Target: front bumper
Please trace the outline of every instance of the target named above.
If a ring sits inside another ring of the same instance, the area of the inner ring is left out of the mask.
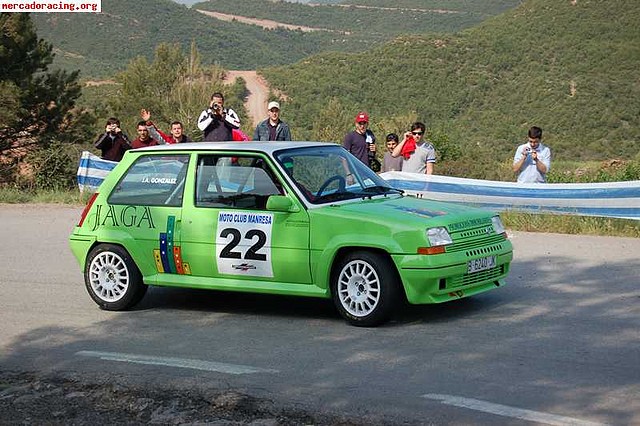
[[[505,285],[505,279],[509,272],[513,255],[511,250],[501,253],[496,253],[496,266],[491,269],[468,274],[466,262],[461,262],[446,266],[426,267],[419,267],[420,262],[424,264],[425,255],[407,255],[394,257],[409,304],[425,304],[440,303],[474,295]]]

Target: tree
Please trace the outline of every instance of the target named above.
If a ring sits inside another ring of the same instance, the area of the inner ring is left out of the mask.
[[[350,117],[350,113],[344,107],[339,98],[333,96],[319,112],[313,123],[310,140],[339,142],[341,143],[346,132],[345,129],[349,129],[352,122]]]
[[[48,71],[48,67],[53,60],[52,45],[38,38],[29,15],[22,13],[1,13],[0,22],[2,43],[0,49],[0,156],[3,168],[15,169],[15,165],[34,150],[46,148],[53,142],[72,143],[83,142],[88,125],[92,124],[92,118],[87,112],[76,109],[75,104],[81,93],[81,88],[78,82],[78,72]],[[2,176],[5,180],[15,178],[15,174],[3,170]]]
[[[218,65],[205,67],[200,64],[200,56],[193,42],[188,56],[183,53],[180,45],[161,43],[155,49],[154,58],[151,63],[144,57],[137,57],[128,64],[127,69],[115,78],[121,85],[121,90],[108,102],[113,115],[117,116],[129,130],[132,124],[139,119],[139,113],[142,107],[151,111],[153,120],[159,127],[168,128],[172,121],[177,120],[182,122],[188,135],[197,141],[201,132],[197,129],[196,122],[200,113],[209,103],[210,97],[213,92],[219,91],[225,93],[225,104],[230,106],[239,113],[243,123],[246,114],[242,106],[246,89],[243,82],[225,87],[223,80],[225,73]]]

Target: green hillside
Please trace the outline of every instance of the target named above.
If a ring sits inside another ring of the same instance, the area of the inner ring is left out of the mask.
[[[56,64],[67,69],[80,69],[85,77],[101,77],[112,76],[115,71],[121,71],[132,58],[141,55],[151,58],[156,45],[164,42],[177,43],[186,49],[195,41],[205,63],[218,64],[229,69],[254,69],[258,67],[293,63],[309,55],[328,50],[359,50],[369,45],[354,38],[337,41],[327,32],[308,33],[278,29],[266,30],[256,26],[216,20],[170,0],[139,0],[135,2],[120,0],[111,0],[102,4],[102,14],[36,13],[31,15],[39,36],[52,43],[57,51]]]
[[[143,55],[150,59],[155,46],[163,42],[178,43],[186,50],[194,39],[205,64],[218,64],[228,69],[253,69],[294,63],[308,56],[326,51],[349,52],[363,51],[390,39],[400,33],[432,31],[455,31],[473,25],[515,3],[519,0],[488,0],[479,8],[460,0],[453,2],[461,8],[454,13],[413,13],[410,20],[405,19],[407,11],[352,9],[324,6],[313,7],[306,5],[282,2],[274,3],[268,0],[218,1],[202,6],[219,5],[222,9],[249,16],[266,16],[279,21],[326,28],[337,28],[334,32],[326,31],[307,32],[286,30],[281,28],[271,30],[237,22],[226,22],[206,16],[196,10],[169,0],[141,0],[134,2],[122,0],[111,0],[102,4],[102,14],[36,13],[32,15],[38,34],[54,45],[56,54],[55,65],[68,70],[80,69],[84,78],[111,77],[116,71],[121,71],[132,58]],[[443,1],[429,0],[426,4],[438,5]]]
[[[281,1],[259,0],[214,0],[193,4],[194,9],[208,10],[254,18],[273,20],[284,23],[326,29],[375,42],[383,40],[389,40],[390,36],[401,34],[421,34],[427,32],[455,32],[476,25],[487,18],[498,14],[519,4],[521,0],[487,0],[480,2],[455,0],[451,1],[435,0],[385,0],[355,0],[343,1],[339,4],[311,5]]]
[[[640,133],[640,84],[637,71],[640,67],[640,11],[636,0],[580,0],[576,2],[555,0],[527,0],[521,6],[456,35],[404,36],[373,50],[357,54],[320,54],[292,66],[266,69],[262,72],[273,86],[288,96],[283,114],[300,136],[306,138],[319,137],[317,131],[310,123],[331,120],[348,127],[356,110],[366,109],[385,131],[400,120],[421,119],[459,148],[464,158],[481,160],[495,158],[508,161],[517,143],[525,139],[527,129],[534,124],[545,129],[545,139],[552,147],[556,159],[585,159],[626,158],[638,156]],[[346,128],[334,129],[331,137],[340,141]]]

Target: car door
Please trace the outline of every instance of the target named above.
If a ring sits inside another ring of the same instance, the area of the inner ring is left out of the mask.
[[[190,156],[186,154],[153,154],[139,155],[110,193],[106,205],[97,205],[95,222],[104,231],[109,231],[109,236],[105,240],[122,243],[134,258],[143,275],[148,276],[156,274],[182,274],[181,264],[175,255],[176,243],[175,235],[179,232],[184,191]]]
[[[266,281],[283,284],[281,288],[287,288],[286,284],[311,284],[309,260],[309,216],[293,193],[289,191],[263,154],[247,154],[231,157],[201,153],[197,155],[197,163],[192,206],[184,209],[181,237],[182,259],[192,276],[213,279],[209,282],[213,287],[224,286],[225,279],[234,286],[244,286],[258,290],[257,281]],[[293,200],[294,206],[290,212],[266,210],[267,199],[273,195],[285,195]]]

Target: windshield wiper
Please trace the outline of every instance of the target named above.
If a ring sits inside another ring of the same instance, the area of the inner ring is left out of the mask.
[[[332,193],[328,193],[320,196],[321,197],[316,197],[311,201],[314,203],[330,202],[337,201],[341,201],[350,199],[358,197],[360,195],[349,192],[336,192]]]
[[[377,186],[373,186],[364,188],[361,190],[366,193],[366,196],[372,195],[371,193],[375,193],[373,195],[378,194],[385,194],[393,191],[403,195],[404,191],[396,188],[378,185]]]

